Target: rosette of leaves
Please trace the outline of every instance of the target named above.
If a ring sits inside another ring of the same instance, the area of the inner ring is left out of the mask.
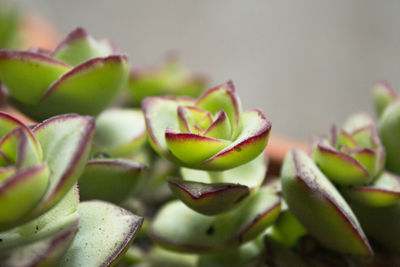
[[[142,103],[149,141],[155,151],[181,167],[181,178],[169,179],[170,190],[180,199],[168,203],[158,212],[148,233],[155,242],[168,249],[190,252],[214,252],[236,247],[253,239],[276,219],[280,210],[280,198],[268,187],[260,187],[266,174],[267,162],[263,151],[267,145],[271,124],[259,110],[255,109],[243,112],[233,82],[228,82],[207,90],[198,99],[186,98],[162,97],[147,97]]]
[[[6,113],[0,113],[1,136],[0,147],[0,254],[1,266],[10,266],[70,266],[74,261],[87,266],[108,266],[116,262],[133,239],[142,222],[141,218],[108,203],[96,201],[79,203],[78,190],[74,185],[82,173],[89,155],[94,129],[94,120],[90,117],[69,114],[51,118],[31,128]]]
[[[82,28],[78,28],[72,32],[52,51],[36,49],[30,51],[0,50],[0,79],[7,89],[10,96],[10,102],[29,117],[39,121],[58,114],[72,112],[84,115],[96,116],[114,101],[126,84],[129,73],[128,61],[126,56],[116,54],[113,46],[106,40],[96,40],[90,36]]]
[[[348,119],[342,129],[332,128],[331,135],[326,139],[322,139],[313,144],[312,159],[302,152],[297,150],[290,151],[286,158],[281,171],[283,195],[291,211],[304,226],[308,232],[326,247],[340,253],[347,254],[369,256],[373,255],[372,247],[364,231],[391,250],[398,250],[399,246],[396,219],[392,222],[385,223],[385,227],[375,224],[375,228],[370,225],[374,224],[366,218],[375,212],[383,212],[394,209],[399,205],[400,195],[400,178],[395,175],[384,170],[385,153],[378,134],[378,130],[372,118],[365,114],[356,114]],[[387,212],[386,216],[394,215],[394,213]],[[393,235],[388,239],[389,232]],[[383,223],[380,216],[379,222]],[[399,218],[398,214],[394,217]]]
[[[204,90],[207,82],[203,76],[191,73],[174,57],[170,57],[160,66],[143,69],[134,69],[131,73],[128,84],[128,90],[130,95],[131,103],[135,106],[139,106],[144,98],[152,96],[160,96],[164,95],[198,97]]]

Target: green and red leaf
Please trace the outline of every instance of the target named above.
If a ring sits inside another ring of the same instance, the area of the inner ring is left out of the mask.
[[[102,57],[106,57],[114,53],[114,48],[108,40],[98,41],[94,39],[82,28],[77,28],[68,35],[55,49],[52,53],[52,57],[68,64],[75,66],[93,58]]]
[[[2,82],[7,88],[11,96],[21,103],[28,105],[37,105],[50,85],[55,81],[63,74],[71,70],[71,66],[52,58],[35,53],[20,51],[16,51],[0,50],[0,78]]]
[[[94,152],[100,152],[105,153],[113,157],[121,157],[130,155],[142,146],[146,141],[146,131],[143,113],[139,110],[129,109],[110,109],[101,113],[96,120],[96,130],[93,141]]]
[[[177,197],[190,208],[204,215],[216,215],[233,209],[244,199],[251,193],[248,187],[239,184],[223,183],[216,183],[208,184],[190,181],[170,180],[168,182],[171,190],[175,195]]]
[[[125,159],[100,159],[98,160],[91,160],[87,163],[84,171],[79,180],[80,195],[82,200],[88,200],[97,199],[107,201],[118,204],[127,198],[131,193],[134,187],[138,182],[139,176],[145,168],[145,165]]]
[[[263,152],[268,142],[269,135],[271,128],[271,124],[259,110],[255,109],[244,113],[242,117],[244,122],[240,135],[228,146],[201,164],[200,168],[207,170],[224,170],[232,168],[248,162]]]
[[[296,217],[307,230],[312,235],[320,241],[325,246],[333,250],[344,253],[369,256],[373,254],[372,249],[356,217],[346,202],[333,185],[306,154],[295,149],[288,153],[282,167],[282,189],[284,197],[290,209]]]
[[[75,237],[70,248],[60,261],[57,266],[61,267],[80,266],[113,266],[123,255],[133,241],[143,222],[143,218],[137,216],[119,207],[109,203],[101,201],[86,201],[79,204],[78,211],[80,215],[79,231]]]
[[[45,195],[42,200],[31,216],[38,216],[51,208],[67,193],[82,173],[88,159],[94,132],[95,124],[93,118],[85,116],[80,116],[72,114],[67,114],[51,118],[36,126],[33,131],[43,150],[43,159],[50,169],[50,178],[48,187]]]

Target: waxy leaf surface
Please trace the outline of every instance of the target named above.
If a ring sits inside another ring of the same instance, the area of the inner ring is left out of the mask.
[[[374,254],[365,235],[356,217],[346,202],[337,190],[321,171],[317,167],[311,159],[303,152],[294,149],[287,154],[282,169],[282,189],[284,197],[290,209],[296,217],[307,230],[312,235],[318,239],[322,244],[331,249],[339,252],[344,253],[368,256]]]

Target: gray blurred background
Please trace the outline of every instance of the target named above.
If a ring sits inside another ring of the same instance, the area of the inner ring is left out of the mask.
[[[378,80],[388,80],[396,90],[400,85],[400,1],[351,1],[347,0],[335,1],[312,0],[308,1],[228,1],[206,0],[201,1],[177,0],[144,0],[140,1],[126,0],[93,0],[89,1],[75,0],[64,1],[46,0],[14,0],[25,8],[41,15],[54,24],[63,36],[78,26],[82,26],[97,38],[108,37],[114,41],[120,50],[128,54],[132,65],[137,67],[158,64],[168,51],[177,51],[185,64],[194,71],[208,74],[213,85],[232,79],[236,85],[245,108],[257,107],[262,109],[273,124],[273,133],[308,140],[313,136],[327,132],[332,122],[341,123],[350,113],[362,110],[372,112],[371,87]]]

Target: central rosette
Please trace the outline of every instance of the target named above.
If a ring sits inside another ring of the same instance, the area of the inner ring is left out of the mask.
[[[271,124],[258,109],[253,109],[242,113],[241,105],[232,82],[228,82],[210,89],[197,99],[185,98],[157,97],[151,97],[144,100],[143,105],[148,133],[152,146],[158,153],[179,164],[191,168],[207,170],[224,170],[238,166],[250,161],[263,151],[268,141]]]

